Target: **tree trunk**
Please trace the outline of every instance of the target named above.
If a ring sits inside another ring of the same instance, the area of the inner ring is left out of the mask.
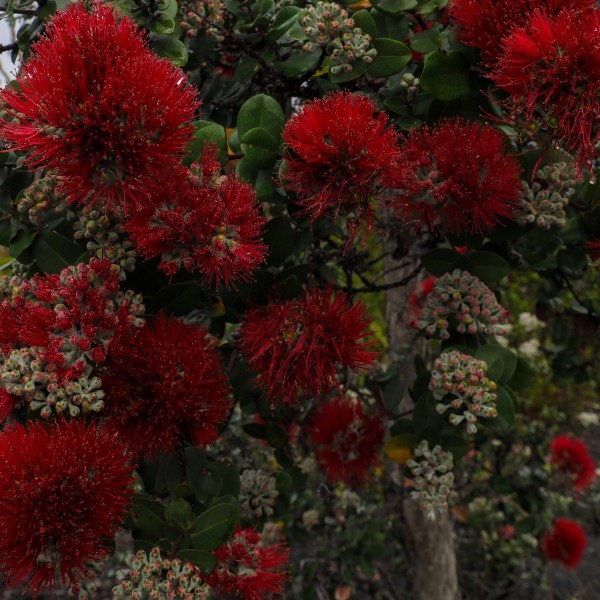
[[[415,501],[407,497],[403,502],[403,512],[407,539],[406,543],[412,581],[412,600],[459,600],[460,596],[452,523],[449,515],[438,515],[436,521],[428,520],[425,513]],[[391,360],[398,365],[398,372],[404,375],[406,389],[414,378],[414,354],[425,352],[425,346],[421,337],[417,337],[414,332],[405,325],[405,319],[408,303],[408,296],[414,289],[419,279],[415,279],[408,286],[392,289],[387,292],[386,317]],[[393,271],[393,281],[403,277],[413,270],[414,265],[410,265],[406,269]],[[400,411],[411,409],[412,402],[406,393]],[[386,272],[398,264],[393,259],[387,259],[385,266]]]

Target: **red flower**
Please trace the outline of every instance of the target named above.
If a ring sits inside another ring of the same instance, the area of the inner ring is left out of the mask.
[[[593,482],[595,478],[595,471],[596,465],[589,453],[586,445],[582,440],[573,438],[567,435],[560,435],[553,438],[550,448],[550,462],[556,464],[560,471],[567,474],[572,480],[573,485],[577,491],[583,491],[589,487]]]
[[[253,273],[264,261],[267,249],[262,240],[262,235],[266,219],[262,216],[260,205],[251,186],[238,180],[235,176],[219,177],[220,166],[215,157],[214,146],[204,152],[201,166],[197,165],[197,174],[183,169],[171,174],[169,180],[169,190],[159,190],[142,209],[132,214],[126,228],[136,246],[136,250],[146,258],[161,256],[160,268],[169,275],[175,274],[179,268],[200,272],[207,284],[217,287],[222,284],[231,288],[236,281],[250,282]]]
[[[586,245],[588,253],[590,257],[593,261],[600,261],[600,239],[596,239],[591,241]]]
[[[587,542],[585,533],[581,526],[577,523],[563,518],[559,518],[554,523],[553,529],[543,537],[540,543],[540,547],[547,560],[560,562],[568,568],[575,568],[580,564]]]
[[[11,586],[25,585],[34,593],[54,585],[58,577],[63,585],[85,579],[92,563],[107,556],[109,543],[125,513],[134,492],[130,485],[133,481],[130,457],[112,432],[93,426],[87,426],[82,419],[55,423],[48,427],[39,422],[24,428],[19,425],[0,434],[0,571]]]
[[[583,11],[593,8],[595,0],[452,0],[449,8],[451,19],[459,25],[458,39],[466,44],[480,49],[482,61],[487,67],[493,67],[501,56],[504,48],[503,42],[505,37],[514,29],[530,19],[536,9],[543,9],[550,15],[557,15],[561,10],[570,9]]]
[[[219,562],[211,575],[205,578],[206,583],[220,594],[229,594],[233,597],[248,600],[260,600],[283,594],[283,585],[288,580],[288,575],[285,569],[289,560],[289,548],[284,544],[279,544],[265,548],[260,545],[261,537],[257,532],[250,528],[244,529],[238,526],[232,540],[217,550],[213,552]]]
[[[573,10],[564,10],[555,18],[542,11],[536,11],[529,23],[512,31],[511,35],[504,40],[505,51],[491,75],[493,82],[512,95],[505,103],[510,120],[526,128],[528,133],[544,133],[542,140],[547,145],[551,139],[560,142],[565,149],[575,155],[579,167],[589,166],[598,154],[594,146],[600,141],[600,102],[598,98],[600,90],[600,10],[589,11],[584,18]]]
[[[506,139],[500,131],[492,127],[457,119],[440,121],[434,128],[422,127],[411,132],[407,137],[405,146],[401,151],[395,168],[385,182],[391,189],[388,204],[400,218],[419,227],[434,229],[441,226],[454,233],[465,232],[481,233],[490,230],[503,218],[511,216],[513,207],[521,193],[520,168],[517,161],[506,153],[507,148]]]
[[[411,327],[420,316],[428,295],[433,291],[437,277],[429,277],[418,284],[417,288],[409,295],[408,300],[409,309],[407,313],[407,322]]]
[[[143,454],[144,458],[156,458],[160,452],[174,452],[189,434],[198,446],[208,446],[218,438],[220,428],[229,418],[231,403],[228,397],[230,389],[223,371],[216,341],[205,328],[160,315],[142,329],[117,351],[111,352],[105,372],[100,373],[107,394],[105,412],[109,428],[117,431],[137,455]]]
[[[376,342],[363,340],[372,333],[365,331],[370,322],[364,305],[359,302],[353,304],[344,293],[339,292],[334,296],[331,286],[325,290],[316,288],[305,292],[302,298],[285,302],[275,299],[267,307],[258,307],[249,311],[242,326],[240,342],[242,352],[251,368],[259,373],[258,381],[272,400],[278,397],[287,402],[295,401],[299,393],[316,396],[336,386],[338,368],[362,369],[373,365],[377,354],[367,348]]]
[[[32,56],[23,66],[17,81],[20,88],[11,87],[4,90],[1,97],[12,117],[0,123],[0,135],[12,149],[30,151],[28,163],[37,168],[52,168],[61,179],[70,201],[90,205],[98,203],[111,211],[118,202],[126,211],[130,204],[140,205],[152,183],[163,181],[164,173],[175,166],[194,129],[189,124],[198,105],[195,90],[185,83],[185,75],[165,59],[159,58],[148,49],[145,37],[129,17],[118,18],[110,5],[99,5],[91,13],[78,1],[60,12],[47,27],[46,32],[34,46]]]
[[[309,435],[315,447],[316,456],[320,467],[331,481],[357,482],[362,484],[367,478],[369,470],[379,465],[381,461],[379,454],[384,434],[384,428],[379,417],[375,415],[371,416],[364,414],[360,402],[345,398],[339,397],[317,407],[310,426]]]
[[[312,222],[326,214],[336,217],[340,213],[348,218],[351,236],[355,234],[364,220],[370,228],[373,218],[373,202],[381,174],[390,167],[397,150],[397,134],[384,113],[376,113],[376,104],[366,96],[338,92],[309,103],[287,123],[282,135],[288,148],[282,182],[284,187],[298,195],[298,203],[303,209],[302,214],[309,215]]]

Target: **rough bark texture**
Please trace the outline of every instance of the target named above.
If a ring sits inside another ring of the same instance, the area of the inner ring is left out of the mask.
[[[417,600],[459,600],[460,596],[452,523],[449,516],[441,516],[434,522],[429,521],[419,505],[407,497],[403,502],[403,511],[407,536],[406,543],[408,558],[411,564],[412,584],[412,599]],[[414,332],[406,327],[403,319],[406,312],[408,296],[414,288],[418,278],[405,287],[393,289],[387,292],[386,319],[392,360],[399,366],[399,373],[404,374],[406,387],[410,384],[414,374],[413,362],[415,354],[424,350],[421,339],[416,337]],[[398,276],[402,277],[412,271],[413,265],[409,265],[404,272],[394,271],[394,279]],[[402,411],[410,408],[410,400],[406,394],[400,409]],[[395,266],[391,258],[385,266],[386,271]]]

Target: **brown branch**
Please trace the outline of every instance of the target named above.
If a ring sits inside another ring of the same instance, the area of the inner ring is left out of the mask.
[[[18,42],[15,42],[10,44],[4,45],[0,45],[0,53],[6,52],[7,51],[11,51],[15,50],[19,48]]]

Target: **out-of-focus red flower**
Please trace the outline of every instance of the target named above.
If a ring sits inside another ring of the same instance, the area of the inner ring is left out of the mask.
[[[240,346],[249,366],[259,373],[257,380],[273,401],[279,399],[290,403],[296,400],[299,393],[317,396],[337,385],[337,376],[339,368],[362,369],[373,365],[377,354],[369,349],[374,341],[364,340],[372,333],[366,330],[370,322],[365,306],[360,302],[352,303],[346,294],[339,292],[334,295],[331,287],[324,289],[307,290],[301,298],[283,302],[278,299],[272,300],[268,306],[252,308],[247,314],[241,329]]]
[[[501,56],[504,49],[503,40],[514,29],[521,26],[530,19],[536,9],[544,9],[548,15],[556,15],[561,11],[567,9],[582,11],[591,9],[595,4],[594,0],[452,0],[449,7],[449,13],[452,20],[459,26],[458,39],[466,44],[480,49],[482,61],[487,67],[493,67]]]
[[[379,465],[381,461],[380,452],[384,434],[384,428],[378,415],[369,416],[363,412],[362,406],[358,400],[339,397],[317,407],[310,425],[309,435],[315,447],[315,453],[320,467],[331,481],[342,481],[346,483],[364,483],[368,476],[369,471]]]
[[[286,569],[289,559],[289,548],[284,543],[264,548],[261,544],[262,536],[252,529],[248,528],[244,529],[238,526],[232,540],[213,553],[218,560],[217,566],[210,576],[205,578],[206,583],[220,594],[225,594],[245,600],[260,600],[283,594],[283,587],[288,578]]]
[[[588,254],[593,261],[600,261],[600,239],[589,241],[586,247],[588,252]]]
[[[160,452],[174,452],[189,435],[194,443],[205,447],[218,439],[220,427],[228,420],[231,408],[230,389],[222,368],[220,356],[216,348],[217,340],[203,327],[168,318],[161,314],[130,338],[129,344],[110,354],[106,370],[100,373],[106,392],[105,414],[107,415],[107,427],[116,430],[137,456],[141,455],[145,458],[156,458]]]
[[[138,211],[132,214],[125,226],[138,252],[146,258],[161,257],[159,267],[169,275],[173,275],[181,268],[201,273],[206,283],[216,287],[223,285],[233,287],[236,282],[246,282],[252,280],[252,274],[264,261],[267,249],[262,239],[266,219],[263,215],[254,190],[250,185],[239,180],[233,175],[220,177],[220,166],[215,156],[215,150],[212,146],[204,151],[201,165],[195,165],[195,171],[181,169],[170,174],[169,189],[159,191]]]
[[[504,540],[508,540],[514,537],[516,533],[516,529],[514,525],[510,524],[508,524],[500,527],[499,526],[499,531],[500,537]]]
[[[435,285],[436,277],[431,276],[419,283],[414,291],[409,295],[408,300],[409,309],[407,315],[407,323],[412,326],[416,319],[418,319],[427,297],[431,292]]]
[[[583,18],[574,10],[564,10],[554,17],[541,10],[535,12],[529,23],[513,30],[510,36],[503,40],[504,53],[490,76],[497,85],[512,96],[504,104],[510,119],[528,130],[530,134],[539,136],[542,143],[549,146],[551,140],[558,142],[568,151],[574,154],[578,167],[589,166],[598,155],[595,145],[600,141],[600,128],[598,124],[600,117],[600,35],[600,10],[588,11]]]
[[[589,453],[587,446],[582,440],[571,437],[567,435],[558,435],[552,441],[550,447],[550,462],[557,465],[558,469],[569,476],[572,480],[574,488],[579,491],[583,491],[589,487],[594,482],[596,465]]]
[[[85,579],[93,562],[107,557],[109,543],[125,513],[134,492],[131,486],[133,481],[130,457],[114,433],[92,425],[88,427],[83,420],[58,421],[49,426],[40,422],[29,425],[27,430],[19,425],[0,433],[0,573],[11,586],[24,585],[35,594],[54,585],[58,578],[63,585]]]
[[[148,47],[146,39],[130,17],[118,17],[111,6],[100,4],[90,11],[79,1],[57,14],[47,27],[46,32],[32,48],[32,57],[24,64],[16,81],[20,88],[8,87],[2,92],[1,99],[6,105],[10,118],[0,122],[0,136],[13,149],[29,152],[28,164],[34,167],[51,169],[56,172],[70,201],[114,210],[118,204],[125,210],[142,203],[149,189],[177,164],[187,142],[191,139],[193,127],[189,124],[199,103],[194,89],[186,83],[186,75],[165,59],[158,58]]]
[[[434,229],[441,227],[454,233],[468,232],[479,233],[491,230],[501,219],[510,217],[514,206],[521,193],[520,168],[515,158],[507,154],[507,140],[498,129],[479,123],[470,123],[463,119],[442,120],[432,128],[422,126],[408,134],[394,169],[383,181],[389,188],[387,202],[398,217],[417,228]]]
[[[543,537],[540,543],[540,548],[547,559],[551,561],[556,561],[561,563],[568,568],[576,568],[581,562],[587,543],[585,532],[579,524],[564,518],[558,518],[554,523],[553,529]]]
[[[285,166],[281,179],[284,187],[298,196],[298,203],[303,209],[303,214],[310,216],[312,222],[326,214],[336,218],[340,213],[348,219],[351,236],[364,224],[370,229],[373,218],[373,205],[382,173],[390,168],[397,152],[397,134],[384,112],[378,114],[376,104],[366,96],[337,92],[318,100],[308,103],[287,124],[282,135],[287,147]]]

